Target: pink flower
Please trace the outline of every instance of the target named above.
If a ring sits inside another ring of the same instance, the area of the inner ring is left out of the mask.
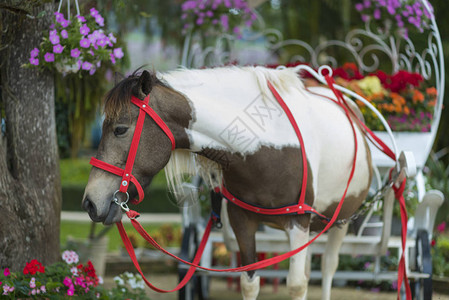
[[[72,281],[71,278],[66,276],[63,281],[63,284],[68,287],[72,285]]]
[[[99,15],[98,11],[94,8],[91,8],[90,11],[91,16],[95,18],[98,14]]]
[[[45,285],[42,285],[40,288],[42,293],[46,293],[46,289]]]
[[[67,39],[68,37],[68,33],[64,28],[61,32],[61,34],[62,38]]]
[[[110,32],[108,36],[109,40],[113,43],[116,43],[116,37],[111,33]]]
[[[98,39],[96,42],[97,45],[101,47],[103,47],[107,45],[109,41],[107,37],[103,37],[105,38]]]
[[[39,65],[39,59],[35,58],[32,58],[32,56],[29,60],[31,65],[35,65],[35,66]]]
[[[80,27],[80,32],[83,36],[87,35],[90,31],[90,29],[86,24],[82,24],[84,25]]]
[[[84,48],[89,48],[91,42],[88,40],[90,39],[84,38],[80,40],[80,46]]]
[[[58,44],[54,46],[53,47],[53,52],[56,53],[62,53],[64,48],[62,45]]]
[[[77,18],[79,22],[82,22],[80,23],[86,22],[86,20],[83,16],[77,15],[76,18]]]
[[[71,285],[70,286],[67,292],[67,295],[72,296],[74,295],[74,288],[73,284]]]
[[[116,58],[121,59],[124,55],[123,50],[122,52],[122,48],[115,48],[113,51],[113,53],[115,57]]]
[[[75,48],[71,50],[71,57],[77,58],[77,56],[78,58],[80,54],[80,50],[77,48]],[[65,261],[64,257],[63,258]]]
[[[444,220],[442,223],[437,226],[437,230],[439,233],[443,233],[445,231],[446,227],[446,223]]]
[[[59,44],[60,42],[59,36],[56,34],[52,35],[51,33],[49,37],[50,42],[54,45]]]
[[[82,65],[82,69],[85,70],[90,70],[92,68],[92,64],[88,62],[84,62]]]
[[[75,251],[69,250],[67,250],[62,253],[62,259],[68,264],[74,263],[78,263],[79,259],[79,257]],[[71,56],[74,57],[78,57],[80,53],[80,51],[76,48],[71,50]]]
[[[10,275],[11,274],[9,268],[5,268],[4,271],[4,276],[6,277]]]
[[[36,278],[32,277],[29,284],[30,288],[34,289],[35,287],[36,289],[35,279]]]
[[[33,59],[35,57],[38,56],[39,52],[39,49],[37,48],[33,48],[35,49],[31,50],[30,54]]]
[[[66,28],[70,23],[70,21],[65,19],[62,19],[60,23],[63,28]]]
[[[104,19],[101,15],[97,15],[95,18],[96,21],[99,26],[102,27],[104,26]]]
[[[46,54],[45,52],[44,59],[46,62],[50,62],[55,61],[55,55],[53,53],[47,52]]]
[[[64,21],[64,16],[63,14],[59,12],[55,12],[55,14],[54,12],[55,18],[58,23],[62,21],[63,19]]]
[[[112,64],[115,64],[116,62],[115,58],[113,54],[114,53],[110,53],[110,57]]]
[[[74,276],[78,276],[78,268],[75,266],[70,269],[70,270],[73,275]]]

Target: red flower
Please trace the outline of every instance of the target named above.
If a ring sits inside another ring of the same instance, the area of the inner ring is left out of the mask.
[[[45,273],[45,267],[39,262],[35,259],[33,259],[28,264],[27,262],[22,274],[29,274],[33,275],[37,273],[37,272],[44,273]]]
[[[434,247],[436,243],[436,240],[434,239],[432,239],[431,244],[432,247]]]
[[[437,226],[437,230],[439,233],[443,233],[445,231],[446,227],[446,222],[443,221],[442,223]]]

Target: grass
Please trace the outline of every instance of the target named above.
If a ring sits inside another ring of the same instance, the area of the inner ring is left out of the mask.
[[[89,163],[90,158],[81,158],[77,159],[60,159],[60,171],[61,181],[62,185],[72,186],[76,185],[85,186],[88,181],[90,171],[92,167]],[[163,169],[154,177],[151,183],[151,186],[157,188],[165,188],[166,186],[165,173]]]
[[[60,243],[64,248],[69,239],[83,240],[88,238],[91,227],[91,223],[81,222],[67,221],[61,220],[60,237]],[[161,239],[161,230],[167,229],[167,226],[171,226],[176,232],[180,232],[180,224],[141,224],[151,236],[152,235],[159,243]],[[123,244],[119,234],[114,225],[105,235],[109,238],[108,251],[112,252],[120,250]],[[126,224],[125,222],[124,226],[128,233],[131,239],[135,239],[138,246],[143,247],[148,243],[143,238],[139,236],[130,223]],[[101,224],[96,224],[96,232],[99,232],[106,227]]]

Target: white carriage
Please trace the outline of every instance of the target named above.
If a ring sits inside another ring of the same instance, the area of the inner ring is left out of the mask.
[[[419,73],[436,87],[438,94],[431,127],[429,132],[377,132],[375,133],[397,153],[402,155],[402,165],[416,186],[419,204],[414,215],[409,222],[405,256],[408,276],[414,282],[415,294],[418,299],[431,299],[431,271],[430,242],[437,210],[444,201],[444,195],[438,190],[426,190],[424,182],[423,169],[434,142],[440,119],[444,90],[444,65],[441,41],[435,19],[432,17],[430,27],[426,30],[427,44],[420,49],[408,38],[386,35],[372,30],[368,21],[364,29],[355,29],[349,32],[344,40],[327,40],[313,47],[301,40],[284,40],[281,33],[272,29],[265,29],[263,23],[259,32],[249,33],[239,40],[229,35],[223,35],[215,38],[212,46],[204,47],[197,33],[192,32],[186,37],[183,54],[183,65],[189,67],[215,66],[224,65],[236,61],[240,64],[261,64],[276,63],[280,52],[287,48],[294,49],[291,61],[301,60],[317,68],[326,63],[336,68],[337,60],[327,54],[338,48],[350,54],[359,69],[367,73],[375,71],[388,60],[392,73],[402,69]],[[401,241],[400,236],[391,236],[393,215],[394,194],[391,189],[385,193],[382,202],[370,207],[357,230],[347,235],[344,240],[339,254],[360,255],[367,255],[375,257],[374,271],[337,271],[334,278],[352,280],[395,280],[398,273],[382,271],[380,267],[380,258],[385,255],[389,248],[396,248],[401,253]],[[191,258],[204,227],[200,204],[182,207],[184,234],[182,253],[185,258]],[[225,242],[227,249],[232,253],[231,268],[236,266],[235,254],[239,251],[237,243],[226,217],[226,209],[222,209],[223,228],[212,233],[201,264],[207,267],[211,266],[212,258],[212,245],[216,242]],[[257,252],[282,253],[290,250],[287,238],[283,232],[264,227],[256,236]],[[373,192],[379,190],[388,175],[388,170],[395,165],[387,156],[371,145],[376,176],[372,186]],[[223,276],[223,273],[198,273],[197,278],[180,293],[180,299],[193,299],[194,292],[198,292],[200,299],[208,299],[208,276]],[[253,43],[263,41],[264,61],[252,61],[251,51],[241,51]],[[201,183],[201,178],[194,178],[192,182],[185,184],[186,196],[198,199],[198,188]],[[323,253],[327,237],[325,235],[318,238],[309,248],[312,254]],[[262,277],[286,278],[287,271],[273,270],[261,270],[257,273]],[[372,214],[379,209],[383,211],[381,219],[373,222]],[[311,278],[320,279],[322,274],[318,271],[311,271]],[[431,11],[426,0],[422,0],[423,4]],[[185,269],[180,265],[180,274]],[[233,276],[227,272],[225,276]]]

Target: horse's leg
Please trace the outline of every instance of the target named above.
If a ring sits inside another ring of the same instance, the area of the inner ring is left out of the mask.
[[[329,300],[331,295],[332,280],[335,273],[337,269],[339,260],[339,253],[343,240],[343,239],[347,232],[348,224],[342,226],[342,228],[335,227],[331,228],[328,232],[328,239],[322,259],[321,263],[322,279],[322,300]]]
[[[289,272],[287,278],[287,286],[289,293],[293,300],[299,300],[306,299],[308,281],[308,277],[306,276],[307,258],[307,248],[306,248],[290,258]],[[290,247],[292,250],[300,247],[308,242],[309,236],[309,227],[304,228],[304,227],[298,224],[290,228],[286,229],[289,239]]]
[[[230,223],[236,236],[240,251],[242,265],[247,265],[256,262],[256,247],[255,236],[258,226],[258,221],[254,218],[250,218],[250,213],[244,211],[240,208],[233,205],[228,205],[228,210]],[[243,272],[240,279],[242,296],[244,300],[254,300],[258,298],[260,277],[255,275],[255,271],[249,271],[247,272]]]

